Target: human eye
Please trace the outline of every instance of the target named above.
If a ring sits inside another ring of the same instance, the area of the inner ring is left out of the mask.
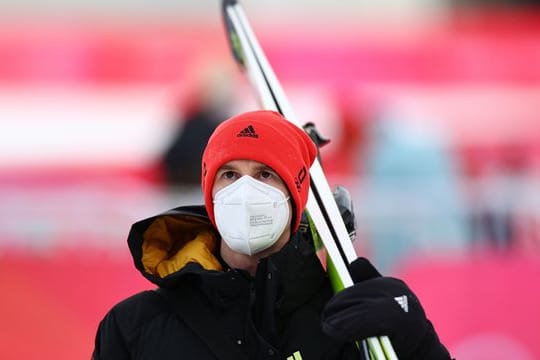
[[[273,177],[273,173],[270,171],[264,170],[260,172],[260,178],[267,180],[271,179]]]
[[[264,182],[273,184],[274,183],[278,183],[281,181],[279,176],[278,176],[276,172],[271,169],[262,169],[258,172],[257,177],[259,180]]]
[[[228,180],[233,180],[237,178],[237,173],[231,170],[226,170],[228,171],[224,171],[221,175],[222,178]]]

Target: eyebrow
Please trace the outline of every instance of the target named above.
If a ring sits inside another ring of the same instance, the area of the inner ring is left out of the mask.
[[[257,165],[253,168],[257,171],[262,171],[262,170],[275,172],[275,170],[268,166],[263,164],[259,164],[261,165]],[[218,170],[219,171],[223,171],[236,170],[238,169],[234,166],[229,165],[227,164],[223,164]]]
[[[274,172],[276,171],[274,170],[270,167],[266,165],[264,165],[260,164],[262,165],[258,165],[254,168],[259,171],[264,170],[268,170]]]
[[[218,169],[217,171],[226,170],[235,170],[235,167],[234,167],[230,165],[225,165],[227,164],[223,165],[219,168]]]

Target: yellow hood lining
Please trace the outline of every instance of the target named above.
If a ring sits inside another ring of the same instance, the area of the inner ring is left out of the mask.
[[[146,272],[162,278],[180,270],[187,264],[193,262],[200,264],[204,269],[222,271],[222,266],[214,254],[216,253],[217,241],[216,235],[210,223],[202,219],[191,216],[180,217],[176,216],[162,216],[154,221],[144,233],[142,248],[142,263]]]

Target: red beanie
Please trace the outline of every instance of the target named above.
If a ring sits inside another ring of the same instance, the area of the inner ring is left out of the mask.
[[[295,207],[295,217],[292,221],[292,230],[297,231],[302,213],[306,205],[309,191],[309,170],[317,154],[316,146],[303,130],[286,120],[278,112],[262,110],[244,113],[233,117],[221,123],[215,130],[208,142],[202,157],[202,189],[208,214],[211,221],[215,225],[212,191],[217,170],[225,163],[235,160],[254,160],[269,166],[279,175],[286,185],[289,191]]]

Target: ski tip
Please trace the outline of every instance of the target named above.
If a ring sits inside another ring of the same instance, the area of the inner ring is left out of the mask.
[[[239,2],[236,0],[222,0],[222,6],[224,7],[229,6],[233,6],[237,4]]]
[[[236,28],[231,18],[229,11],[235,11],[230,7],[237,3],[236,0],[223,0],[222,5],[223,3],[223,18],[227,37],[230,49],[232,53],[233,57],[242,70],[245,70],[246,64],[245,56],[243,46],[242,44]]]

